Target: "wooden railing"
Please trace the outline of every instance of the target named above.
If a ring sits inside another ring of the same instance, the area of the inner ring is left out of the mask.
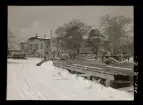
[[[68,65],[67,64],[62,62],[58,62],[60,68],[61,67],[65,69],[69,69],[74,71],[78,70],[78,71],[82,70],[83,71],[90,71],[95,72],[108,74],[115,75],[133,75],[133,70],[130,68],[117,67],[113,66],[106,66],[107,69],[103,68],[96,67],[86,66],[78,64]]]
[[[116,75],[120,75],[130,77],[128,78],[132,78],[134,74],[132,69],[125,68],[121,68],[117,67],[109,66],[106,68],[118,69],[122,69],[122,71],[121,72],[117,70],[106,70],[102,68],[97,67],[83,66],[85,65],[75,64],[72,65],[72,64],[69,65],[64,62],[54,62],[54,64],[55,66],[60,67],[64,69],[70,70],[70,72],[74,72],[75,73],[79,76],[85,77],[89,79],[95,80],[96,81],[95,77],[100,78],[100,80],[102,79],[106,80],[106,83],[105,84],[107,87],[111,85],[111,83],[110,85],[111,81],[114,81],[114,83],[126,83],[131,84],[134,82],[131,80],[115,80]],[[130,73],[127,73],[123,72],[123,70],[130,71]],[[92,78],[93,77],[95,78]]]

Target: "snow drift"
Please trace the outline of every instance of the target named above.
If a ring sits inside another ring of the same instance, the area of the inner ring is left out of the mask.
[[[134,96],[131,94],[125,91],[118,90],[108,87],[110,88],[105,87],[100,84],[95,82],[96,81],[91,81],[87,80],[82,77],[79,77],[75,74],[70,74],[67,70],[55,67],[51,61],[48,61],[44,63],[40,66],[36,66],[36,64],[41,61],[38,59],[34,59],[30,58],[32,59],[22,60],[8,60],[8,76],[7,99],[14,99],[16,100],[21,99],[26,100],[24,99],[33,100],[133,100]],[[15,63],[12,62],[17,62]]]

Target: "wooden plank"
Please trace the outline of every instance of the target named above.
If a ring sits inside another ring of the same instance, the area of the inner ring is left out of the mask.
[[[91,74],[78,74],[78,76],[83,76],[83,77],[87,76],[91,76]]]
[[[80,67],[77,67],[77,69],[83,69],[83,70],[86,70],[87,69],[88,71],[96,71],[96,72],[105,73],[105,72],[109,74],[109,72],[106,71],[107,71],[102,69],[102,68],[97,68],[97,67],[89,67],[89,66],[85,66],[83,68]],[[83,66],[84,65],[74,64],[76,66],[78,65],[78,66]],[[113,73],[110,73],[110,74],[113,74]],[[84,69],[83,68],[84,68]]]
[[[118,67],[112,66],[107,66],[107,70],[111,72],[114,71],[116,71],[117,74],[125,75],[129,75],[133,76],[134,74],[133,70],[129,68]]]
[[[112,81],[112,83],[133,83],[133,81]]]
[[[113,66],[107,66],[107,68],[111,68],[124,70],[128,70],[132,71],[132,69],[130,68],[126,68]]]
[[[88,78],[89,80],[91,76],[93,76],[106,79],[106,86],[110,86],[110,81],[113,80],[114,80],[114,76],[113,75],[103,74],[105,73],[100,73],[96,72],[95,74],[95,71],[90,71],[86,70],[87,68],[87,66],[82,67],[80,64],[81,67],[76,67],[76,65],[71,65],[73,66],[69,65],[67,65],[63,68],[68,69],[72,71],[80,72],[81,73],[86,73],[84,74],[78,74],[78,76],[83,76]],[[78,66],[79,66],[79,65],[78,64]],[[97,69],[98,69],[98,68],[97,67]]]
[[[122,90],[130,92],[134,91],[134,87],[132,86],[133,87],[129,87],[119,88],[119,90]]]
[[[102,78],[112,80],[114,80],[114,76],[112,75],[106,74],[95,72],[87,72],[93,76]]]
[[[76,71],[76,68],[74,67],[64,67],[64,68],[72,71]]]
[[[102,68],[94,67],[81,65],[79,64],[72,64],[76,66],[76,67],[80,66],[81,67],[90,68],[98,70],[104,70]]]
[[[134,74],[132,73],[126,73],[121,71],[111,70],[110,71],[109,69],[105,71],[106,74],[117,75],[132,76]]]
[[[107,78],[106,81],[106,87],[109,87],[110,86],[110,82],[111,80]]]
[[[91,68],[95,70],[105,70],[102,68],[94,67],[86,66],[87,68]]]
[[[114,75],[105,74],[106,79],[113,80],[114,80]]]
[[[114,76],[113,75],[105,74],[104,75],[104,71],[99,72],[98,70],[98,72],[92,71],[90,71],[86,70],[86,67],[80,68],[82,67],[75,67],[75,64],[74,66],[68,65],[62,68],[68,69],[72,71],[74,71],[84,73],[88,73],[83,75],[87,75],[94,76],[106,79],[107,78],[111,80],[114,80]]]
[[[110,69],[105,70],[101,68],[93,67],[85,66],[77,64],[72,65],[68,65],[64,64],[65,65],[61,67],[63,68],[73,70],[74,71],[78,71],[76,70],[81,71],[81,69],[83,74],[83,70],[86,71],[98,72],[99,73],[111,75],[126,75],[124,76],[129,75],[134,75],[131,73],[124,73],[119,71],[113,70],[108,70]],[[76,68],[72,68],[75,67],[76,66]],[[63,65],[62,63],[61,65]],[[58,63],[59,63],[59,62],[58,61]],[[65,66],[66,66],[66,67],[65,68]],[[109,65],[109,67],[110,67],[110,66]],[[84,71],[84,73],[85,73],[85,72]]]
[[[94,67],[90,67],[81,65],[67,65],[63,63],[60,63],[60,64],[63,68],[68,69],[72,71],[81,72],[79,73],[84,73],[86,74],[81,74],[78,76],[83,76],[91,78],[89,77],[92,76],[93,76],[106,79],[106,85],[107,87],[110,86],[110,81],[113,80],[114,80],[114,75],[117,74],[126,75],[121,73],[123,72],[119,72],[111,70],[105,70],[98,68]],[[114,83],[134,83],[131,81],[114,81]]]
[[[115,71],[105,70],[97,70],[90,68],[88,68],[89,71],[98,72],[99,73],[103,73],[111,75],[116,75],[119,74]]]
[[[126,73],[122,71],[117,71],[119,68],[120,70],[123,69],[128,70],[133,70],[128,68],[124,68],[118,67],[108,66],[108,68],[112,68],[112,70],[106,69],[108,70],[102,69],[104,68],[93,67],[87,66],[76,64],[73,65],[78,66],[83,66],[89,70],[103,73],[115,75],[133,75],[132,72],[132,71],[130,73]],[[114,69],[114,70],[113,71],[113,69]]]

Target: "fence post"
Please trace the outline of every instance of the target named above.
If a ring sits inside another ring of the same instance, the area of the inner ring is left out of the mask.
[[[110,85],[110,79],[107,78],[106,81],[106,87],[109,87]]]
[[[75,64],[75,70],[77,76],[77,69]]]

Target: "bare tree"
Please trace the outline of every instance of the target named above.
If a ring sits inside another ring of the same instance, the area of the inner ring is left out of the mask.
[[[87,34],[89,31],[90,27],[86,25],[82,22],[79,20],[73,20],[67,23],[62,26],[59,27],[55,32],[57,36],[62,37],[63,37],[61,41],[65,44],[64,45],[63,47],[66,49],[70,49],[73,53],[74,54],[80,55],[79,54],[80,48],[82,41],[84,35],[88,35]]]
[[[105,38],[101,33],[99,30],[100,29],[92,29],[89,34],[87,41],[88,45],[90,46],[92,51],[96,56],[96,59],[99,54],[101,41],[102,41],[104,37]]]
[[[132,19],[124,17],[125,16],[113,17],[108,16],[110,15],[106,15],[102,17],[101,18],[101,25],[104,31],[104,34],[107,35],[108,35],[108,40],[111,42],[112,46],[112,51],[114,55],[118,49],[119,50],[120,49],[123,41],[122,39],[123,39],[127,36],[128,32],[131,32],[132,30],[132,29],[129,31],[126,30],[126,27],[130,24],[132,23]]]

